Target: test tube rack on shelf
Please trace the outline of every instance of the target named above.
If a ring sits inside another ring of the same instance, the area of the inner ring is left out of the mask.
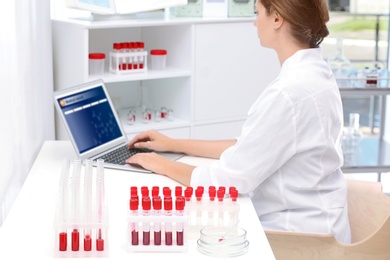
[[[109,68],[110,72],[119,75],[135,73],[141,73],[147,71],[147,51],[123,52],[110,51],[109,56],[110,61],[109,62]]]
[[[108,212],[105,199],[104,180],[104,160],[97,160],[96,174],[93,173],[92,160],[86,160],[84,173],[82,172],[81,159],[74,159],[71,172],[71,163],[69,159],[65,159],[62,166],[59,184],[59,192],[54,221],[54,256],[60,258],[66,258],[70,257],[74,258],[87,257],[108,257]]]

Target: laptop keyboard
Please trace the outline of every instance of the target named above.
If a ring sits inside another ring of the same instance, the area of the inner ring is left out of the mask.
[[[126,162],[125,162],[127,159],[135,154],[140,153],[151,152],[151,150],[138,148],[130,148],[129,149],[127,145],[125,145],[121,147],[103,155],[96,159],[104,159],[104,162],[113,164],[122,165],[126,164]]]

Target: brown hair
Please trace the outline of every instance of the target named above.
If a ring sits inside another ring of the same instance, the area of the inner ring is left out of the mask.
[[[266,8],[268,15],[275,11],[289,23],[291,24],[292,35],[298,42],[308,44],[312,48],[318,47],[325,37],[329,35],[329,32],[326,24],[329,20],[329,14],[327,2],[326,0],[257,0]]]

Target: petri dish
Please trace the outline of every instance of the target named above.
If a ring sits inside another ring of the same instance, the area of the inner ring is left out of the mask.
[[[247,232],[243,229],[238,227],[225,226],[227,227],[206,227],[200,230],[200,240],[204,243],[210,244],[211,245],[215,244],[220,245],[234,245],[241,244],[246,241],[246,236]]]
[[[199,252],[206,255],[216,257],[234,257],[246,254],[249,248],[249,243],[247,240],[239,245],[232,246],[226,245],[215,245],[211,246],[209,245],[205,246],[203,242],[199,239],[198,239],[197,243]]]

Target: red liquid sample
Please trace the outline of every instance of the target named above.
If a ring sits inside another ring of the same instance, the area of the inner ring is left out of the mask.
[[[99,251],[103,251],[104,249],[104,239],[102,239],[102,231],[100,228],[98,231],[98,238],[96,240],[96,250]]]
[[[168,245],[172,245],[172,239],[173,241],[172,236],[172,232],[166,232],[165,235],[165,244]]]
[[[84,251],[91,251],[92,247],[92,240],[90,236],[91,235],[85,235],[84,240]]]
[[[79,251],[79,231],[75,229],[72,232],[72,251]]]
[[[161,231],[158,231],[154,232],[154,244],[157,245],[161,245]]]
[[[150,245],[150,232],[148,231],[144,231],[143,234],[143,245]]]
[[[59,251],[66,251],[67,249],[67,233],[65,232],[61,232],[59,235]]]
[[[96,239],[96,250],[99,251],[103,251],[104,249],[104,240],[100,238]]]
[[[132,245],[137,245],[139,244],[138,231],[133,230],[131,233],[132,243]]]
[[[178,230],[177,235],[177,245],[183,245],[184,243],[184,233],[183,231],[179,232]]]

